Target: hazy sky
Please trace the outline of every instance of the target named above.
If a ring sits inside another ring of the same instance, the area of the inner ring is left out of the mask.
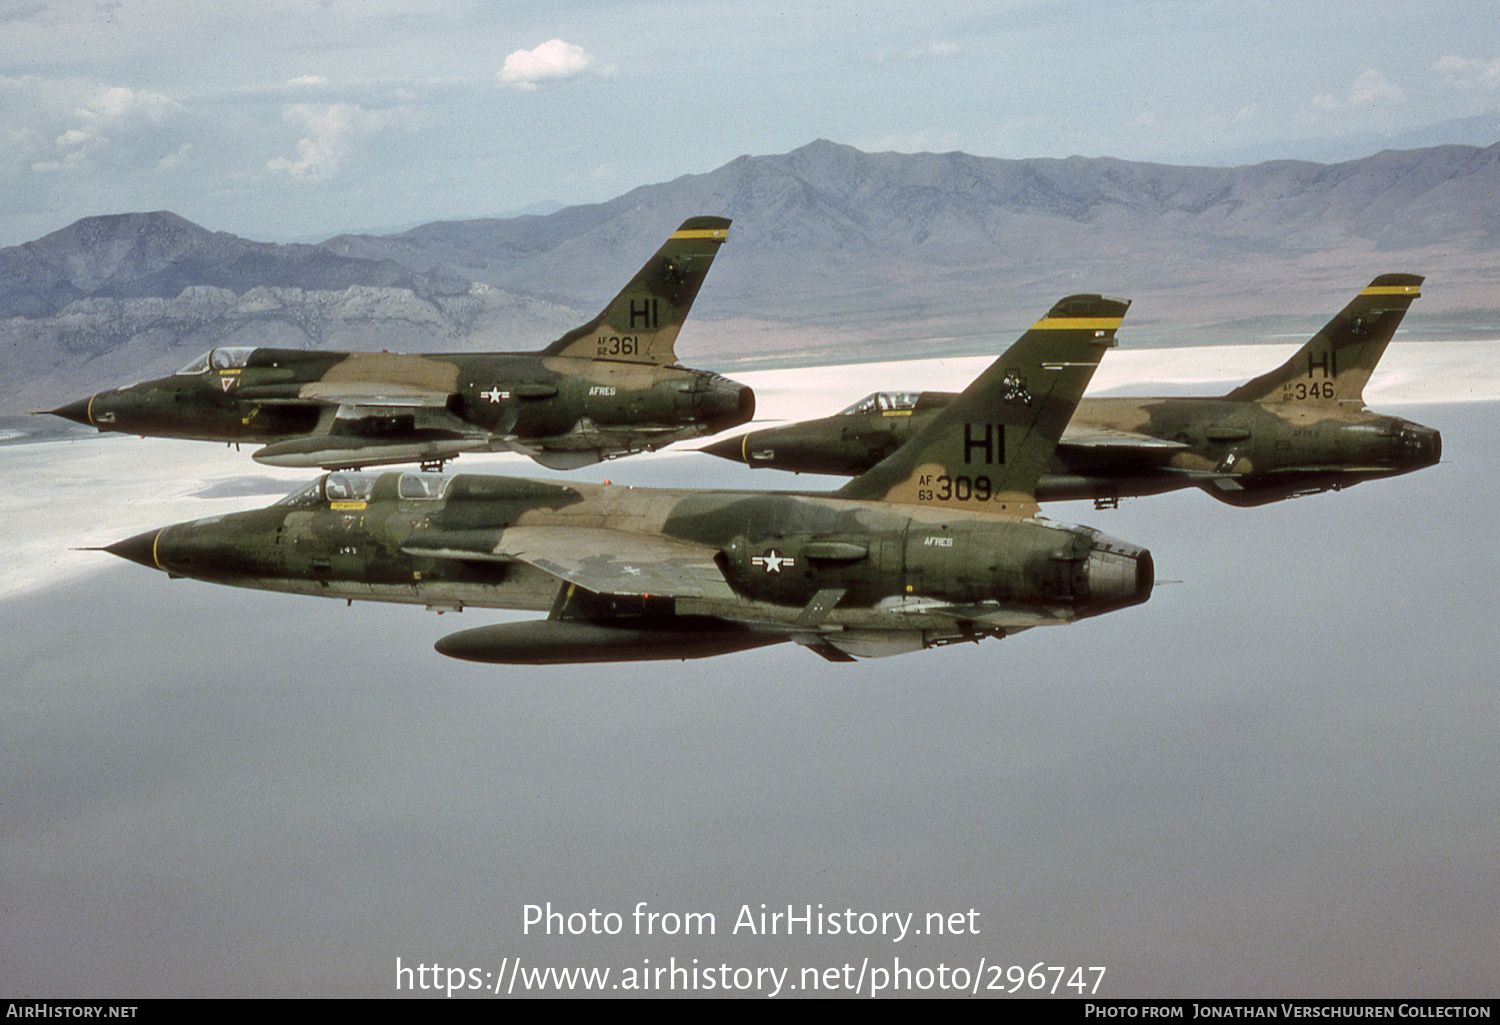
[[[1340,159],[1448,120],[1493,115],[1500,139],[1500,24],[1492,0],[1318,5],[1272,0],[1076,3],[1024,0],[983,4],[854,2],[777,5],[726,2],[421,3],[414,0],[248,0],[234,5],[16,0],[0,6],[0,244],[18,244],[90,214],[167,208],[209,226],[263,239],[310,238],[447,217],[495,214],[550,200],[567,204],[605,200],[640,185],[709,170],[739,155],[784,152],[821,137],[871,150],[953,150],[1003,157],[1102,155],[1167,162],[1232,164],[1287,156]]]

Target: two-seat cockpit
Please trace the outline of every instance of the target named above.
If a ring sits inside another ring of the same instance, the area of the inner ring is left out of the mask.
[[[365,504],[374,497],[377,483],[383,478],[397,477],[394,497],[404,501],[439,500],[445,497],[453,479],[450,475],[424,472],[373,472],[340,471],[325,474],[289,494],[275,504],[279,506],[303,509],[338,508],[347,503]]]

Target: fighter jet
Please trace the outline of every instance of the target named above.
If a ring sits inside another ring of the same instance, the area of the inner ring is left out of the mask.
[[[475,475],[338,472],[327,474],[268,508],[178,524],[123,540],[105,550],[176,577],[308,595],[412,603],[446,611],[471,606],[551,611],[546,619],[484,626],[443,637],[435,647],[445,655],[474,661],[537,664],[705,657],[791,640],[834,662],[889,655],[1072,621],[1147,601],[1155,580],[1150,552],[1092,530],[1039,519],[1033,487],[1129,304],[1088,294],[1064,299],[899,451],[834,493],[663,490]]]
[[[1416,275],[1388,274],[1379,276],[1281,367],[1215,398],[1084,398],[1035,490],[1039,501],[1093,499],[1097,508],[1114,507],[1120,498],[1150,495],[1195,486],[1229,505],[1253,506],[1406,473],[1440,461],[1440,432],[1397,417],[1376,414],[1365,407],[1362,390],[1424,280]],[[831,417],[754,431],[706,446],[703,451],[754,467],[843,475],[865,472],[939,415],[954,396],[936,392],[879,392]]]
[[[414,355],[237,347],[215,347],[171,376],[103,392],[49,412],[105,431],[215,441],[265,443],[253,456],[267,465],[337,469],[415,461],[432,470],[463,452],[518,451],[553,469],[568,469],[715,433],[751,420],[755,408],[752,389],[718,375],[679,367],[673,345],[717,252],[728,236],[729,219],[697,216],[685,221],[598,316],[537,353],[469,353]]]

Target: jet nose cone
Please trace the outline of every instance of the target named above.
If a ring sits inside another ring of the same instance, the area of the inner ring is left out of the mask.
[[[119,557],[132,561],[152,569],[163,569],[158,559],[158,546],[161,529],[144,532],[105,547],[104,550]]]
[[[90,413],[90,407],[93,401],[92,397],[78,400],[48,411],[51,415],[55,415],[86,426],[94,426]]]
[[[744,447],[748,435],[742,435],[718,441],[704,447],[700,450],[727,460],[744,463],[746,459],[744,453]]]

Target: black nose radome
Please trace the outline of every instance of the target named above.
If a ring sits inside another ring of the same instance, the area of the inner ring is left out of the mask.
[[[49,411],[51,415],[55,415],[86,426],[94,426],[89,414],[89,408],[92,401],[92,397],[69,403]]]
[[[144,532],[105,547],[104,550],[119,557],[132,561],[152,569],[163,569],[157,558],[158,539],[161,533],[160,529]]]
[[[746,462],[744,452],[745,436],[736,436],[704,446],[701,451],[729,460],[737,462]]]

